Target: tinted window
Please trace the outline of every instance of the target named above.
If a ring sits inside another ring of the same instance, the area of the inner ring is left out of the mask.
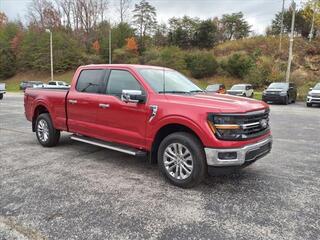
[[[56,85],[55,82],[49,82],[48,85]]]
[[[278,82],[280,83],[271,83],[268,88],[269,89],[287,89],[288,87],[288,83],[282,83]]]
[[[110,74],[108,82],[107,93],[113,95],[121,96],[122,90],[143,90],[139,83],[138,82],[132,75],[132,74],[127,71],[123,70],[112,70]]]
[[[105,72],[107,71],[100,69],[97,69],[93,70],[82,70],[78,79],[76,87],[77,91],[83,92],[94,93],[99,93],[103,85],[103,81],[105,76]]]

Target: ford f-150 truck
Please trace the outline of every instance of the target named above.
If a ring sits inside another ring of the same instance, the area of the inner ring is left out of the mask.
[[[150,162],[157,162],[161,171],[171,183],[181,187],[190,187],[200,182],[205,176],[209,172],[221,169],[240,168],[247,166],[271,151],[272,141],[269,124],[269,108],[267,104],[261,101],[239,97],[205,92],[179,72],[168,68],[140,65],[108,65],[89,65],[79,67],[74,76],[70,88],[63,89],[41,88],[34,89],[30,88],[26,89],[24,99],[26,118],[32,122],[32,129],[36,134],[39,143],[45,147],[51,147],[58,144],[61,130],[73,133],[71,139],[137,156],[149,156]]]

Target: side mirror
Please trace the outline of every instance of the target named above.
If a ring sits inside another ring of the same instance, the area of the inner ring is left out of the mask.
[[[140,90],[122,90],[121,99],[123,101],[127,103],[129,102],[132,103],[141,103],[145,102],[146,98],[146,96],[142,94],[142,91]]]
[[[293,88],[294,87],[290,87],[288,88],[292,90]]]
[[[310,92],[313,88],[309,88]]]

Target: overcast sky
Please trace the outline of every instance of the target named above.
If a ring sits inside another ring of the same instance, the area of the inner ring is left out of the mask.
[[[282,4],[282,0],[148,0],[152,5],[156,7],[158,20],[160,22],[166,22],[168,18],[175,16],[176,17],[181,17],[186,15],[203,19],[216,17],[219,17],[223,14],[242,11],[249,24],[252,25],[252,30],[257,33],[264,33],[267,26],[270,25],[272,19],[275,13],[281,10]],[[2,11],[12,20],[20,19],[24,23],[26,22],[25,17],[28,5],[33,0],[0,0],[0,11]],[[117,7],[119,0],[109,0],[111,11],[111,19],[117,19],[114,9]],[[304,0],[296,0],[298,8]],[[285,0],[286,4],[287,8],[292,0]],[[134,4],[138,0],[132,0],[132,8]]]

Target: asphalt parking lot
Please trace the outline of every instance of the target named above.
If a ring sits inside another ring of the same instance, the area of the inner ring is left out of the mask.
[[[271,105],[271,122],[274,139],[273,149],[271,154],[238,173],[226,176],[209,177],[204,183],[193,189],[180,189],[169,184],[160,176],[156,165],[149,165],[144,158],[137,158],[82,143],[75,142],[69,139],[68,134],[63,134],[60,145],[54,148],[43,148],[38,144],[35,136],[31,131],[30,123],[25,120],[23,110],[23,95],[7,94],[0,104],[0,239],[291,239],[320,239],[320,108],[307,108],[301,103],[286,106],[278,105]]]

